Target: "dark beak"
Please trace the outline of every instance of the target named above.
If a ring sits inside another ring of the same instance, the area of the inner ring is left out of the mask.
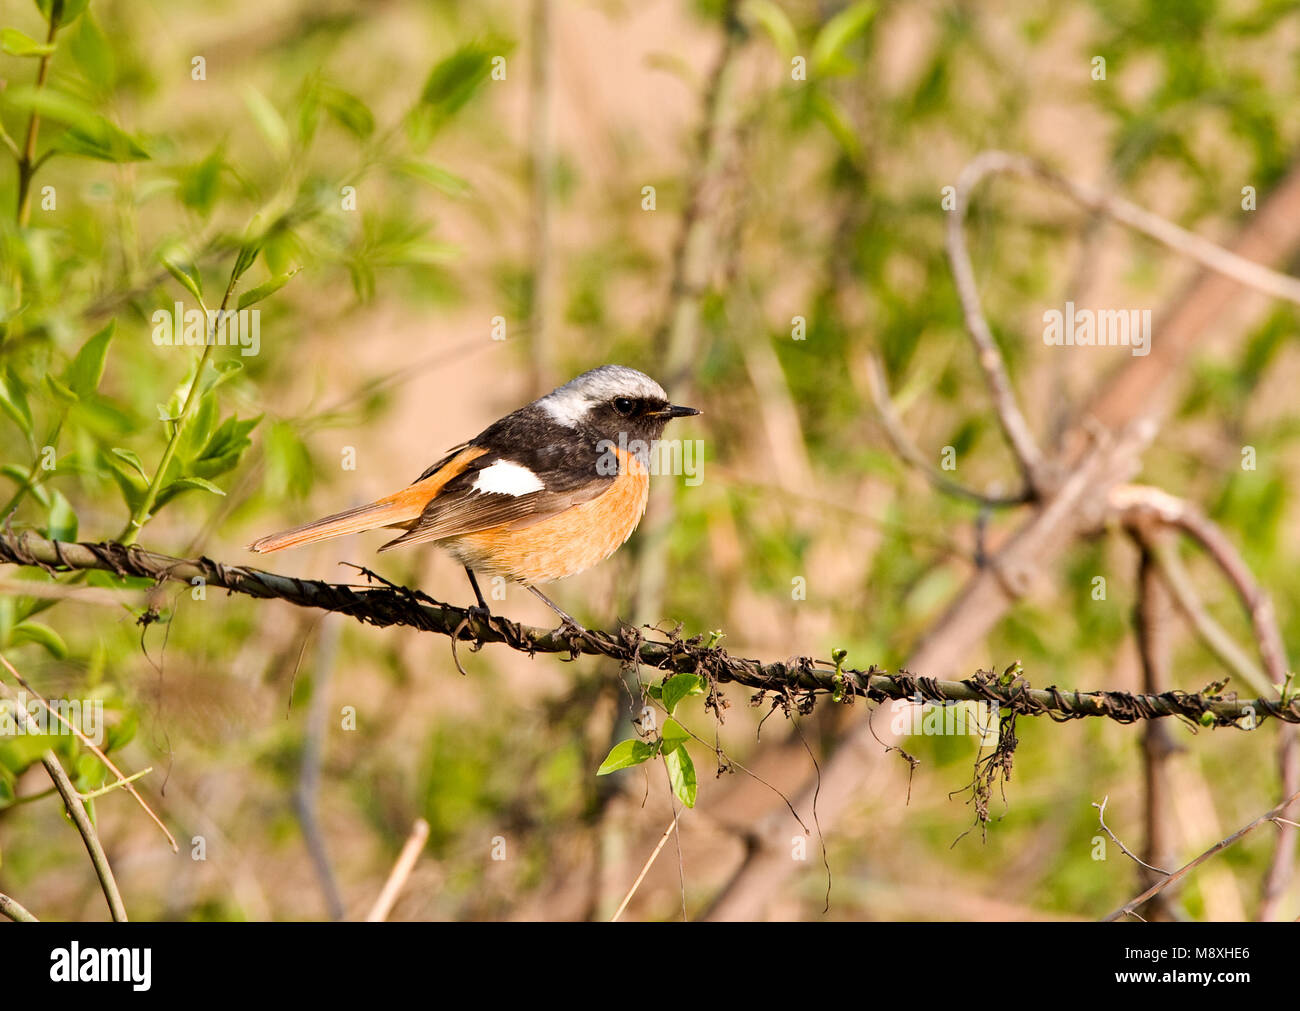
[[[700,410],[690,407],[675,405],[669,405],[659,411],[653,412],[655,416],[665,416],[670,419],[689,416],[693,416],[701,414]]]

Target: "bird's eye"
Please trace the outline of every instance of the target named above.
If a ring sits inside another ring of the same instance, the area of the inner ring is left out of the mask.
[[[636,403],[633,399],[621,397],[614,399],[613,404],[616,411],[621,415],[626,417],[631,415],[635,409]]]

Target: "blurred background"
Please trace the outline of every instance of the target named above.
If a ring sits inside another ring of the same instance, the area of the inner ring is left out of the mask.
[[[515,2],[160,2],[5,0],[0,119],[8,138],[0,180],[0,495],[14,527],[72,540],[133,539],[152,550],[349,583],[355,563],[459,605],[472,599],[462,571],[437,550],[374,554],[378,533],[257,560],[243,547],[257,536],[392,492],[500,415],[588,368],[611,361],[647,370],[680,402],[704,409],[668,435],[703,442],[702,481],[660,476],[642,528],[610,562],[552,588],[557,603],[594,628],[624,620],[721,634],[732,654],[773,660],[845,650],[851,667],[902,665],[1028,507],[989,507],[937,490],[888,438],[882,407],[931,465],[970,490],[1013,498],[1021,486],[973,354],[944,250],[945,190],[983,149],[1021,152],[1222,243],[1254,224],[1297,166],[1300,11],[1284,2],[837,3],[806,0],[534,0]],[[111,754],[170,828],[180,853],[122,790],[93,800],[94,817],[133,919],[356,919],[370,909],[417,818],[430,833],[391,919],[609,919],[673,818],[674,803],[660,767],[594,774],[640,710],[633,675],[606,661],[463,650],[459,675],[444,638],[171,583],[155,591],[105,573],[77,577],[9,566],[0,571],[0,651],[45,696],[104,701]],[[1279,729],[1200,731],[1168,721],[1160,825],[1144,787],[1152,746],[1139,725],[1020,719],[1013,778],[993,794],[983,830],[969,801],[976,737],[926,734],[858,750],[862,776],[824,819],[786,808],[868,715],[862,703],[789,716],[730,685],[722,724],[696,696],[678,708],[699,775],[698,797],[622,915],[631,920],[705,916],[760,839],[787,867],[746,888],[745,916],[804,919],[1097,918],[1142,889],[1137,868],[1100,832],[1095,802],[1131,849],[1155,830],[1175,867],[1279,801]],[[1296,306],[1247,292],[1178,365],[1173,409],[1141,461],[1141,479],[1198,504],[1226,533],[1274,601],[1284,640],[1300,638]],[[1131,358],[1127,350],[1045,348],[1042,314],[1065,305],[1153,309],[1158,323],[1196,279],[1195,264],[1027,181],[1007,177],[975,193],[966,231],[981,297],[1031,428],[1046,447]],[[1141,691],[1134,625],[1139,553],[1132,538],[1102,525],[1076,540],[950,669],[914,672],[951,679],[1019,661],[1032,685]],[[40,765],[40,739],[0,738],[0,888],[43,919],[106,918],[93,870]],[[1194,874],[1164,912],[1201,919],[1254,918],[1279,832],[1268,826]],[[158,346],[155,311],[219,305],[243,249],[255,251],[235,293],[259,291],[260,351]],[[1253,658],[1253,629],[1231,586],[1200,552],[1175,541],[1172,552],[1207,617]],[[1169,686],[1195,691],[1231,673],[1188,622],[1166,618]],[[96,758],[66,736],[55,747],[83,793],[110,781]],[[552,615],[514,587],[494,609],[550,628]],[[170,456],[169,437],[198,372],[199,392]],[[1293,882],[1272,912],[1300,914]]]

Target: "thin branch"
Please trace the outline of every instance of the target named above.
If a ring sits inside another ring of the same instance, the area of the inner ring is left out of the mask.
[[[1016,401],[1003,358],[981,306],[978,288],[966,243],[964,225],[971,192],[987,174],[999,170],[1005,156],[997,152],[987,152],[978,156],[964,168],[958,179],[954,206],[947,219],[946,246],[954,281],[960,300],[967,331],[975,346],[978,362],[990,391],[997,417],[1029,488],[1036,492],[1044,491],[1041,452]]]
[[[550,325],[552,259],[550,245],[550,211],[553,176],[551,133],[551,23],[552,19],[551,0],[532,0],[531,27],[529,146],[533,205],[530,226],[530,256],[533,272],[529,345],[535,390],[540,394],[553,384],[553,370]]]
[[[427,840],[430,829],[429,823],[423,818],[419,818],[414,822],[412,830],[380,894],[366,917],[367,922],[381,922],[386,920],[401,891],[410,875]]]
[[[0,654],[0,663],[24,690],[32,694],[48,712],[66,726],[103,764],[118,779],[109,788],[125,787],[150,818],[164,834],[174,852],[180,852],[174,837],[167,827],[134,787],[133,782],[145,773],[138,773],[128,777],[124,774],[99,746],[93,742],[77,727],[70,722],[24,679],[3,654]],[[85,795],[82,799],[90,799],[90,795]]]
[[[1230,251],[1128,201],[1063,177],[1034,159],[997,150],[984,151],[965,166],[957,181],[954,207],[947,220],[947,250],[966,325],[993,398],[995,410],[1004,433],[1030,486],[1041,494],[1045,489],[1041,454],[1015,399],[1002,356],[982,308],[964,235],[964,222],[972,191],[986,177],[996,174],[1013,174],[1043,182],[1093,212],[1099,212],[1218,273],[1265,294],[1300,305],[1300,280],[1270,269]]]
[[[995,173],[1011,173],[1038,180],[1066,195],[1089,210],[1100,212],[1211,270],[1267,295],[1300,305],[1300,280],[1256,263],[1131,202],[1062,176],[1035,159],[991,150],[975,160],[986,159],[979,176]]]
[[[126,922],[127,916],[120,892],[102,844],[86,811],[84,803],[52,749],[46,749],[41,760],[63,802],[68,814],[81,836],[108,904],[113,921]],[[14,718],[24,720],[27,733],[40,734],[40,727],[25,709],[17,704],[15,694],[4,684],[0,682],[0,694],[15,702]]]
[[[1138,597],[1134,615],[1134,623],[1143,676],[1142,687],[1147,694],[1158,694],[1169,686],[1169,646],[1167,630],[1170,594],[1159,576],[1152,545],[1168,536],[1166,531],[1141,531],[1133,533],[1140,551],[1137,577]],[[1164,861],[1173,851],[1174,828],[1170,802],[1169,765],[1176,748],[1164,723],[1150,720],[1143,726],[1141,742],[1144,788],[1144,852],[1149,859]],[[1176,918],[1173,898],[1166,893],[1157,898],[1149,918],[1168,921]],[[1144,887],[1154,881],[1150,875],[1139,872],[1138,886]],[[1144,861],[1144,867],[1155,870]]]
[[[1127,915],[1135,915],[1135,910],[1170,885],[1180,880],[1211,857],[1234,844],[1264,822],[1277,822],[1290,804],[1300,798],[1298,790],[1277,806],[1236,831],[1210,848],[1182,867],[1158,881],[1140,895],[1106,916],[1104,922],[1111,922]]]
[[[0,892],[0,914],[15,922],[39,922],[38,918],[10,896]]]
[[[1272,687],[1262,669],[1204,607],[1174,546],[1167,542],[1161,541],[1153,546],[1153,556],[1159,572],[1175,603],[1203,643],[1231,673],[1258,694],[1267,694]]]
[[[18,180],[16,222],[20,228],[26,227],[30,221],[31,201],[31,183],[39,164],[35,153],[40,121],[39,114],[34,108],[30,115],[24,145],[18,163]],[[43,88],[48,77],[52,53],[48,52],[39,57],[35,87],[37,91]],[[61,7],[51,8],[46,45],[53,46],[59,26],[59,12]]]
[[[1098,817],[1100,826],[1114,842],[1118,845],[1122,852],[1143,867],[1162,875],[1168,875],[1172,873],[1147,863],[1130,850],[1124,844],[1105,823],[1104,818],[1105,809],[1109,799],[1108,794],[1100,803],[1094,802],[1090,805],[1098,809]]]
[[[611,918],[610,922],[617,922],[636,893],[660,853],[679,823],[679,818],[676,814],[664,832],[627,893]]]
[[[179,414],[173,421],[173,428],[157,468],[141,500],[118,539],[127,544],[133,543],[149,519],[180,441],[186,422],[199,401],[204,369],[216,344],[214,337],[217,321],[223,318],[240,276],[233,268],[216,316],[212,316],[200,297],[199,304],[207,321],[204,346],[196,367],[194,377]]]
[[[1139,485],[1121,485],[1112,489],[1109,499],[1111,507],[1123,515],[1137,520],[1146,517],[1182,530],[1201,545],[1227,577],[1243,602],[1250,618],[1266,673],[1273,684],[1285,683],[1287,675],[1286,653],[1270,597],[1258,583],[1246,562],[1222,530],[1193,504],[1154,487]]]
[[[208,558],[180,559],[117,543],[64,543],[28,534],[0,533],[0,562],[40,567],[52,573],[91,570],[189,584],[198,577],[207,585],[260,599],[275,598],[300,606],[339,612],[376,627],[406,626],[480,644],[499,643],[520,652],[600,656],[674,673],[693,672],[717,683],[733,683],[780,696],[792,704],[810,708],[817,694],[879,702],[888,699],[950,700],[996,702],[1003,711],[1062,719],[1105,717],[1124,723],[1170,716],[1229,727],[1248,715],[1300,724],[1300,697],[1283,706],[1279,701],[1170,691],[1153,696],[1112,691],[1081,692],[1056,688],[1035,689],[1019,674],[982,671],[960,682],[916,676],[903,669],[892,675],[877,667],[853,669],[805,656],[770,662],[731,656],[726,649],[706,644],[713,636],[682,637],[677,631],[661,632],[664,638],[647,638],[643,632],[625,625],[614,631],[535,628],[434,600],[423,592],[389,583],[365,569],[366,576],[383,584],[358,586],[292,578],[244,566],[222,564]]]
[[[340,630],[338,621],[326,621],[317,653],[314,683],[306,720],[297,780],[292,795],[292,805],[300,825],[331,919],[336,921],[344,919],[346,911],[336,880],[318,813],[318,792],[325,742],[328,736],[328,712],[330,688],[335,668]],[[306,632],[295,665],[294,674],[315,628],[315,621]]]
[[[998,496],[975,491],[949,479],[931,462],[907,435],[893,406],[883,364],[875,352],[866,352],[866,374],[873,399],[886,434],[895,451],[902,459],[921,471],[938,490],[992,508],[1010,507],[1026,503],[1032,499],[1032,493],[1028,488],[1013,496]]]
[[[1290,819],[1279,817],[1273,820],[1280,827],[1270,864],[1261,887],[1261,900],[1256,917],[1261,921],[1270,921],[1276,918],[1277,909],[1294,875],[1295,867],[1294,857],[1297,839],[1300,835],[1300,824]],[[1300,730],[1294,727],[1284,727],[1278,745],[1278,761],[1284,795],[1300,795]]]

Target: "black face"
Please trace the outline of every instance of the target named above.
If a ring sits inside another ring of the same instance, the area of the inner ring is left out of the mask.
[[[618,396],[591,408],[586,421],[595,431],[608,438],[617,438],[618,433],[625,433],[628,440],[648,441],[659,438],[668,422],[674,418],[699,414],[696,409],[673,405],[662,399]]]

